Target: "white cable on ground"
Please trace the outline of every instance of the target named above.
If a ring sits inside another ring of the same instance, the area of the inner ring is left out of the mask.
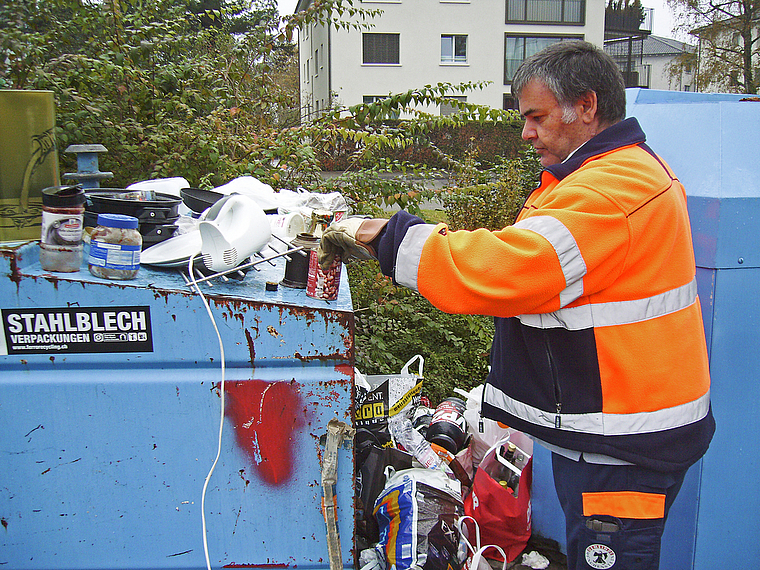
[[[219,460],[221,453],[225,405],[225,356],[223,342],[215,320],[209,305],[205,297],[201,291],[193,273],[195,254],[189,259],[188,266],[188,274],[190,279],[190,283],[199,295],[205,307],[214,328],[219,342],[221,365],[221,378],[220,389],[221,395],[220,417],[217,453],[212,465],[205,479],[202,492],[201,505],[203,543],[206,566],[207,570],[211,570],[207,539],[207,533],[205,513],[205,497],[207,488],[211,477]]]

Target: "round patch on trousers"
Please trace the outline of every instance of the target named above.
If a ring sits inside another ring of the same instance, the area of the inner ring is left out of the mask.
[[[585,549],[585,558],[588,565],[592,568],[602,570],[612,568],[616,560],[615,552],[608,546],[601,544],[592,544]]]

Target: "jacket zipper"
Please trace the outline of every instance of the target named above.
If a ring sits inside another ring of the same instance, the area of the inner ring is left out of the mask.
[[[562,396],[557,376],[556,368],[553,357],[550,344],[546,336],[546,332],[544,332],[544,341],[546,352],[548,362],[552,377],[554,390],[556,413],[554,421],[554,425],[555,429],[561,429],[561,424]]]
[[[481,398],[479,414],[478,427],[478,433],[483,434],[485,431],[484,427],[483,410],[483,406],[485,394],[486,383],[484,381],[483,388]]]

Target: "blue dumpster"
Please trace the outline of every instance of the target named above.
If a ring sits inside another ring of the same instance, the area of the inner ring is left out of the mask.
[[[0,348],[0,568],[14,569],[206,569],[204,540],[212,568],[288,567],[329,568],[326,526],[321,509],[323,440],[330,419],[351,425],[353,373],[353,313],[345,272],[337,301],[317,301],[306,296],[304,290],[282,287],[269,291],[265,284],[282,280],[285,261],[280,258],[250,271],[242,281],[215,281],[201,285],[221,338],[221,345],[203,303],[177,271],[142,268],[134,281],[107,281],[93,277],[86,268],[71,274],[47,274],[39,268],[37,243],[0,248],[0,304],[4,328]],[[353,516],[353,458],[348,443],[338,448],[337,507],[342,561],[352,564]],[[205,485],[219,446],[219,460]],[[200,509],[204,499],[205,532]]]
[[[707,455],[691,468],[670,513],[663,541],[661,568],[669,570],[710,570],[723,567],[760,568],[760,540],[756,537],[760,522],[760,493],[756,490],[760,469],[756,449],[760,436],[760,415],[757,410],[760,394],[757,372],[760,368],[760,303],[760,175],[760,103],[756,98],[730,94],[707,94],[633,89],[628,91],[628,115],[637,117],[647,135],[647,143],[669,163],[686,187],[697,266],[697,277],[709,354],[712,383],[711,395],[717,430]],[[534,530],[564,545],[564,524],[553,487],[549,454],[539,449],[534,460]]]

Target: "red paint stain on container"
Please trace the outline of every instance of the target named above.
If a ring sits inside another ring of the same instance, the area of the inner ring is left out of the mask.
[[[225,383],[225,391],[229,399],[226,408],[226,414],[232,421],[238,444],[251,459],[255,471],[261,480],[269,485],[278,486],[287,482],[292,477],[294,461],[294,434],[305,424],[302,411],[303,407],[297,383],[284,381],[268,382],[257,379]]]

